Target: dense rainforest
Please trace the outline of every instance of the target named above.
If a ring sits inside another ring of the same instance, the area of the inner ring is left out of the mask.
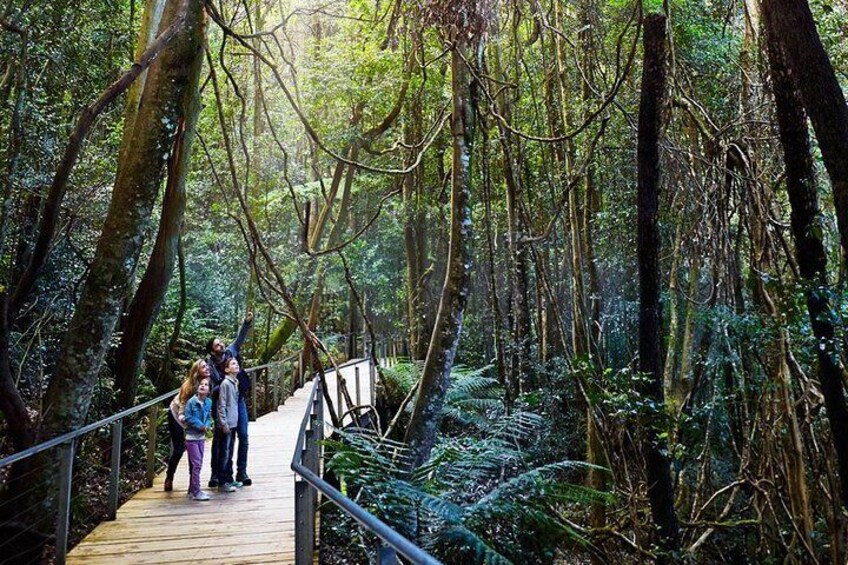
[[[379,367],[378,424],[370,434],[342,432],[326,444],[328,469],[363,506],[444,563],[846,563],[848,559],[848,418],[845,321],[848,305],[848,2],[827,0],[1,0],[0,22],[0,457],[5,457],[176,388],[211,336],[233,336],[248,310],[256,315],[242,355],[253,366],[298,354],[308,374],[352,357],[382,357],[388,349],[401,361]],[[51,535],[57,464],[44,454],[0,469],[0,519],[6,535]],[[374,550],[350,519],[329,510],[322,518],[322,563],[366,563]],[[97,503],[74,499],[76,526],[92,528],[101,518]],[[90,485],[110,443],[102,440],[76,457],[91,463]]]

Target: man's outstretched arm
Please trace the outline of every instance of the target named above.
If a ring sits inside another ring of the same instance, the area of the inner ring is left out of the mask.
[[[248,312],[234,341],[230,346],[234,350],[233,355],[238,355],[248,333],[252,326],[253,316],[253,312],[249,311]]]

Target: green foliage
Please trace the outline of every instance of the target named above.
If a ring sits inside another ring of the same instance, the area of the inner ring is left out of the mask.
[[[608,504],[610,495],[592,490],[573,481],[591,467],[584,463],[569,461],[539,464],[529,454],[550,423],[533,412],[520,411],[505,415],[496,383],[482,375],[488,368],[460,371],[449,388],[444,416],[448,421],[429,460],[413,472],[409,470],[410,457],[404,444],[365,434],[342,432],[340,440],[327,442],[326,447],[335,454],[326,465],[369,510],[420,544],[445,563],[495,563],[552,562],[558,549],[570,544],[587,545],[587,541],[566,515],[593,503]],[[410,382],[414,365],[400,366],[405,368],[387,373],[397,387]]]

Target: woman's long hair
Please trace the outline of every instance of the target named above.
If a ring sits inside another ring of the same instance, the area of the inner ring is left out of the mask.
[[[181,404],[185,405],[189,399],[193,396],[200,382],[204,377],[201,371],[201,365],[205,363],[204,359],[200,359],[195,361],[190,370],[180,389],[179,396],[179,400]]]

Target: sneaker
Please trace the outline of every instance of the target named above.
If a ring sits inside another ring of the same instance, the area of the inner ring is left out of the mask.
[[[240,487],[244,486],[242,481],[236,480],[230,483],[233,486],[237,488],[242,488]]]
[[[208,483],[208,487],[211,488],[215,488],[219,486],[219,482],[218,482],[217,478],[211,478]]]
[[[173,479],[171,478],[167,478],[167,476],[164,482],[164,491],[167,492],[171,492],[173,489]]]
[[[227,483],[223,484],[218,487],[219,491],[224,492],[234,492],[238,489],[231,483]]]
[[[246,474],[238,477],[237,476],[237,481],[242,483],[244,487],[245,486],[251,486],[252,484],[252,479],[248,476]]]
[[[196,501],[207,501],[211,498],[209,494],[204,491],[200,490],[197,494],[193,495],[192,499]]]

